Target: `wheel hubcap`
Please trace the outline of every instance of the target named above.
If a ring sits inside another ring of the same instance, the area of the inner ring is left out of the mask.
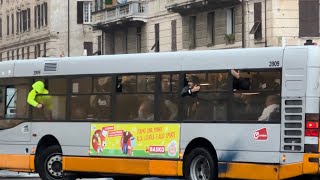
[[[210,178],[210,166],[208,160],[204,157],[200,155],[197,155],[193,160],[191,164],[190,173],[191,179],[194,180],[209,180]]]
[[[62,179],[62,174],[63,176],[62,169],[62,155],[60,154],[55,154],[51,156],[47,159],[46,164],[47,171],[49,174],[51,176],[56,179]]]

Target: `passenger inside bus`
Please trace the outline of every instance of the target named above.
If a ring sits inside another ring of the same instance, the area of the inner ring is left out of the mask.
[[[162,75],[161,82],[161,92],[164,93],[161,97],[160,100],[160,112],[161,120],[174,120],[177,118],[178,112],[178,102],[174,101],[179,98],[177,98],[176,94],[170,93],[173,91],[175,91],[173,87],[174,84],[175,86],[174,82],[171,82],[170,77],[170,75]]]
[[[144,100],[146,101],[143,101],[139,108],[138,113],[138,118],[136,119],[141,120],[154,120],[154,102],[152,100],[148,99]]]
[[[279,112],[279,108],[280,100],[279,96],[275,95],[270,95],[266,98],[265,105],[266,107],[264,109],[261,116],[259,117],[258,121],[274,121],[279,120],[280,117],[278,116],[281,114],[276,114]]]

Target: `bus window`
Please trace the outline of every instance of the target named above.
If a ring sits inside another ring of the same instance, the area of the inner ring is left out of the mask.
[[[136,75],[128,75],[124,76],[118,76],[117,79],[117,84],[116,89],[117,87],[117,92],[128,93],[138,92],[137,91],[137,79]]]
[[[112,80],[111,77],[95,77],[93,80],[94,90],[93,88],[95,94],[96,93],[110,93],[111,91],[112,84]]]
[[[153,113],[154,105],[154,97],[153,95],[141,94],[118,94],[116,100],[116,120],[153,120],[154,118],[154,111]]]
[[[74,79],[72,80],[73,84],[73,93],[71,97],[71,120],[83,120],[102,121],[106,121],[111,119],[111,87],[112,81],[111,77],[107,76],[101,77],[90,77]],[[93,81],[93,88],[91,88],[91,84]],[[89,85],[89,88],[84,86]]]
[[[35,82],[40,81],[44,83],[45,87],[48,91],[48,94],[37,94],[35,100],[37,102],[43,105],[43,108],[39,109],[34,107],[32,107],[32,119],[36,121],[49,120],[47,121],[58,120],[60,121],[65,120],[66,116],[66,98],[67,84],[67,80],[63,78],[46,78],[44,79],[35,79]]]
[[[178,112],[179,95],[178,91],[179,83],[179,74],[165,74],[161,75],[161,85],[160,104],[160,110],[159,108],[160,114],[160,120],[177,120]]]
[[[138,92],[154,92],[155,90],[155,76],[153,75],[138,75],[138,79],[137,77],[138,83]]]
[[[5,112],[5,89],[4,87],[0,87],[0,118],[4,118]]]
[[[223,84],[224,78],[228,77],[226,73],[200,73],[198,74],[186,74],[186,79],[188,82],[191,81],[195,84],[201,85],[199,91],[194,93],[190,96],[184,96],[183,101],[183,111],[184,119],[187,120],[223,121],[227,120],[227,109],[228,97],[226,89],[228,88],[227,83]],[[217,78],[221,75],[222,75],[222,78]]]
[[[251,70],[241,71],[241,76],[250,79],[250,89],[239,89],[233,93],[232,102],[232,121],[247,121],[276,122],[280,122],[280,95],[281,91],[280,84],[281,75],[280,70],[276,69],[266,71],[259,71]]]
[[[81,93],[81,94],[90,93],[92,92],[92,78],[90,77],[81,77],[83,78],[78,78],[72,79],[72,93],[76,94]]]
[[[155,75],[126,75],[122,76],[117,76],[117,83],[116,90],[117,92],[115,106],[116,104],[116,111],[115,116],[116,120],[125,120],[123,121],[130,120],[154,120],[154,96],[153,94],[155,86]]]
[[[6,91],[6,110],[5,114],[6,114],[5,118],[15,118],[16,116],[16,103],[17,95],[16,97],[17,89],[15,88],[7,88]]]
[[[48,79],[48,85],[47,87],[50,94],[66,94],[67,90],[67,80],[64,78],[55,78],[53,79]]]

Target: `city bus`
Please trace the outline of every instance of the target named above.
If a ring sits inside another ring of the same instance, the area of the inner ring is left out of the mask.
[[[4,61],[0,63],[0,168],[20,172],[39,173],[40,177],[45,180],[73,179],[81,177],[111,177],[115,179],[140,179],[146,177],[177,177],[189,180],[214,180],[219,178],[252,179],[266,179],[270,180],[283,179],[305,175],[317,175],[319,171],[319,147],[320,49],[316,46],[282,47],[187,51],[173,52],[72,57],[53,57],[34,60],[24,60]],[[47,94],[38,93],[35,99],[43,108],[36,108],[28,103],[28,95],[36,82],[42,82],[47,90]]]

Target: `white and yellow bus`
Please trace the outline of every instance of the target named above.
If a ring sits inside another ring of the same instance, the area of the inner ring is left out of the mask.
[[[257,179],[283,179],[306,174],[315,175],[319,174],[319,162],[320,48],[315,46],[300,46],[298,47],[286,47],[155,53],[83,57],[49,58],[35,60],[5,61],[0,63],[0,168],[23,172],[38,172],[43,180],[73,179],[77,177],[98,176],[113,177],[117,179],[140,179],[148,176],[183,177],[187,180],[214,180],[218,178]],[[36,100],[45,106],[41,109],[35,108],[27,103],[27,97],[32,85],[35,81],[42,81],[50,93],[46,95],[38,95]],[[200,85],[200,91],[182,97],[181,91],[190,82]]]

